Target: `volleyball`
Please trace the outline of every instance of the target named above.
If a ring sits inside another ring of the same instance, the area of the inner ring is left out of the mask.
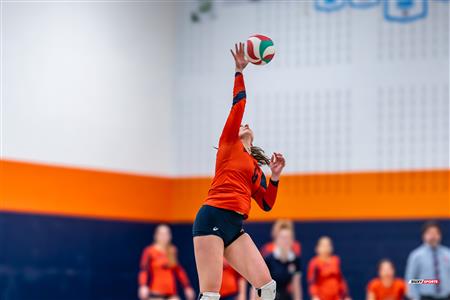
[[[256,34],[249,37],[246,42],[245,51],[246,56],[249,61],[250,62],[256,65],[262,65],[267,64],[271,61],[275,54],[275,50],[273,41],[268,37],[260,34]]]

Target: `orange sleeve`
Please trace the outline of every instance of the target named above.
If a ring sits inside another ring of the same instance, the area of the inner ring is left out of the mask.
[[[138,284],[141,285],[147,285],[149,280],[149,271],[151,256],[150,252],[148,248],[145,248],[142,253],[140,264],[140,270],[138,276]]]
[[[317,296],[318,294],[318,285],[319,269],[314,260],[315,259],[311,260],[308,267],[307,278],[308,283],[309,287],[309,292],[311,296]]]
[[[260,185],[258,189],[252,196],[254,198],[257,203],[259,207],[265,211],[270,211],[273,207],[274,206],[277,194],[278,186],[279,181],[274,181],[270,180],[268,185],[267,187],[266,178],[264,174],[262,172]]]
[[[400,279],[399,280],[398,282],[400,290],[402,294],[402,297],[405,297],[406,293],[406,284],[404,280]]]
[[[375,284],[376,284],[375,280],[372,279],[368,284],[367,287],[367,292],[370,292],[375,293]]]
[[[339,277],[340,281],[339,285],[340,291],[340,295],[341,293],[342,297],[345,297],[349,295],[349,292],[347,284],[345,279],[341,270],[340,264],[340,260],[341,259],[337,258],[337,262],[339,270],[340,278]]]
[[[175,266],[175,273],[178,279],[181,283],[184,288],[190,287],[191,285],[188,277],[184,269],[181,265],[180,266],[179,264]]]
[[[233,92],[233,104],[225,125],[222,132],[219,143],[219,147],[224,144],[234,142],[239,139],[239,131],[242,121],[245,108],[246,100],[245,84],[244,83],[243,74],[236,71]]]

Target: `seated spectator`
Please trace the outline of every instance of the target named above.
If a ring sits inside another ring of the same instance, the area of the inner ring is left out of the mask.
[[[180,298],[177,293],[176,279],[183,285],[185,296],[187,300],[194,300],[195,293],[191,286],[185,271],[179,263],[177,257],[177,249],[172,243],[172,235],[169,225],[161,224],[156,229],[154,235],[154,242],[143,250],[140,265],[140,271],[138,277],[139,288],[138,293],[139,300],[179,300]]]
[[[316,256],[309,262],[307,278],[309,286],[309,290],[312,300],[350,300],[347,284],[341,271],[340,262],[340,258],[333,254],[333,246],[331,238],[324,236],[319,239],[316,248]]]
[[[395,278],[395,268],[392,262],[388,259],[384,259],[379,262],[378,267],[378,277],[370,281],[367,288],[367,300],[404,300],[406,291],[406,286],[404,280],[400,278]]]

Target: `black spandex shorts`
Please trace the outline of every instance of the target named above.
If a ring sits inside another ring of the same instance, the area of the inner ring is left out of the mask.
[[[193,226],[193,236],[217,235],[223,240],[225,248],[228,246],[244,233],[243,224],[244,216],[236,212],[229,210],[215,207],[207,205],[203,205],[197,213]]]

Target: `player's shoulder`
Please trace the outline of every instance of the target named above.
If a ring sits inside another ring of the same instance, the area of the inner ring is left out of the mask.
[[[314,267],[320,264],[320,260],[318,256],[313,257],[309,262],[309,265],[310,267]]]
[[[401,278],[395,278],[394,282],[394,286],[400,287],[402,288],[406,287],[405,281]]]
[[[331,258],[331,261],[337,264],[340,264],[341,260],[339,256],[335,255],[334,254]]]
[[[367,286],[368,290],[372,290],[371,291],[378,289],[381,285],[381,280],[379,278],[375,278],[371,280],[370,280]]]

